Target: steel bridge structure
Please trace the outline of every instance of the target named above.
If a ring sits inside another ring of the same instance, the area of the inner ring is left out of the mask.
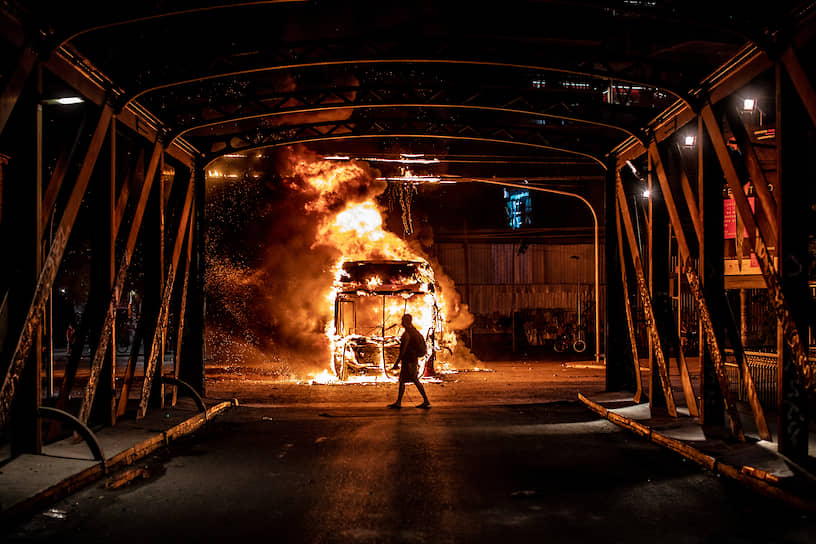
[[[446,162],[446,175],[467,182],[496,178],[552,192],[572,192],[588,204],[598,226],[605,266],[600,272],[605,312],[595,349],[605,366],[608,391],[629,391],[639,401],[648,388],[651,408],[677,418],[677,395],[702,425],[723,427],[738,441],[745,438],[725,360],[732,357],[758,432],[791,459],[805,458],[816,376],[808,354],[814,314],[810,280],[816,141],[816,2],[777,1],[750,10],[730,2],[577,2],[521,1],[481,8],[459,2],[421,2],[396,9],[373,2],[345,4],[304,0],[92,3],[81,10],[72,3],[0,1],[0,426],[14,453],[36,453],[64,424],[90,434],[90,425],[114,426],[127,413],[139,418],[184,394],[204,394],[206,171],[226,156],[301,144],[320,154],[395,157],[402,151],[442,158],[478,154],[486,163]],[[778,325],[776,435],[772,437],[725,293],[729,286],[766,289]],[[67,275],[87,286],[63,379],[46,394],[48,328],[53,326],[55,287]],[[699,320],[702,372],[699,385],[691,381],[679,344],[678,323],[670,301],[680,288],[692,295]],[[758,262],[755,272],[726,280],[723,233],[724,194],[746,236],[738,251]],[[132,291],[142,300],[127,370],[117,375],[114,354],[121,309]],[[673,353],[678,359],[683,388],[675,392],[668,376]],[[651,384],[645,388],[637,360],[649,357]],[[638,354],[638,326],[646,327],[647,347]],[[83,349],[92,362],[77,386]],[[87,266],[72,264],[81,250],[90,255]],[[42,431],[41,418],[56,418],[50,431]],[[173,354],[172,371],[162,371],[167,354]],[[135,370],[143,347],[143,370]]]

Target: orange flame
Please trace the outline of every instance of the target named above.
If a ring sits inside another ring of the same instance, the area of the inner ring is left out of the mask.
[[[336,248],[340,256],[334,266],[334,283],[325,295],[326,304],[334,309],[338,294],[338,286],[343,263],[347,261],[392,260],[428,262],[420,250],[411,247],[407,241],[384,229],[382,212],[372,188],[374,178],[366,167],[353,161],[340,163],[329,161],[314,160],[297,162],[293,170],[303,182],[301,189],[313,194],[305,206],[306,211],[318,213],[323,216],[314,246],[321,245]],[[362,335],[383,344],[397,342],[402,331],[398,324],[403,313],[412,313],[414,326],[425,336],[432,332],[437,342],[445,342],[452,349],[456,342],[454,331],[444,330],[447,310],[444,297],[435,298],[430,292],[415,292],[389,296],[368,297],[370,301],[360,300],[358,307],[353,334]],[[324,329],[333,352],[345,338],[337,332],[334,319],[329,319]],[[366,278],[364,288],[372,291],[383,285],[383,279],[378,277]],[[315,378],[314,383],[328,383],[326,372]]]

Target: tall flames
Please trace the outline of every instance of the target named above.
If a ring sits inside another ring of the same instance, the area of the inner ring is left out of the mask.
[[[241,364],[242,353],[226,342],[251,344],[245,352],[292,370],[296,374],[332,371],[332,359],[338,337],[334,316],[342,264],[349,261],[395,261],[430,262],[417,240],[406,240],[384,228],[384,209],[377,200],[387,187],[365,163],[323,161],[308,152],[291,152],[276,164],[281,178],[253,181],[257,176],[244,176],[244,183],[257,183],[257,191],[270,197],[268,202],[251,205],[252,192],[244,187],[245,209],[231,212],[254,234],[263,226],[267,240],[245,240],[259,248],[256,258],[236,258],[225,242],[219,256],[209,256],[212,264],[208,281],[208,296],[215,294],[216,306],[221,301],[233,326],[212,342],[237,354],[235,364]],[[440,323],[436,340],[451,347],[455,345],[454,327],[463,328],[472,319],[466,307],[461,305],[452,283],[437,266],[434,270],[436,277],[435,307],[428,303],[429,292],[401,293],[395,296],[372,297],[360,303],[355,315],[355,334],[379,339],[384,349],[387,343],[393,344],[401,332],[399,322],[404,313],[413,313],[415,326],[424,334]],[[381,277],[366,278],[368,289],[388,289]],[[221,323],[212,323],[216,330]]]

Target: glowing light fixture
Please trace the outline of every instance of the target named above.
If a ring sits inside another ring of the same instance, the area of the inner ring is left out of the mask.
[[[694,146],[696,143],[696,136],[692,135],[686,135],[683,140],[685,146],[690,147]]]
[[[51,105],[55,104],[64,105],[70,105],[82,103],[85,101],[80,97],[76,96],[71,96],[69,97],[63,97],[59,98],[47,99],[43,100],[43,103]]]
[[[645,198],[649,198],[651,195],[651,193],[649,189],[644,189],[642,193],[642,196]]]
[[[744,99],[743,100],[743,111],[746,112],[752,112],[755,110],[757,103],[756,99],[752,98],[746,98]]]

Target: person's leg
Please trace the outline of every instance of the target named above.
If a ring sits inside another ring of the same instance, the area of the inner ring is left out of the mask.
[[[428,405],[430,404],[423,385],[421,383],[419,379],[415,379],[417,380],[414,382],[417,389],[421,395],[424,401],[424,403],[422,404]]]
[[[404,382],[400,379],[398,389],[398,395],[397,400],[392,404],[388,407],[394,408],[398,408],[401,406],[401,402],[404,394],[405,386]]]

